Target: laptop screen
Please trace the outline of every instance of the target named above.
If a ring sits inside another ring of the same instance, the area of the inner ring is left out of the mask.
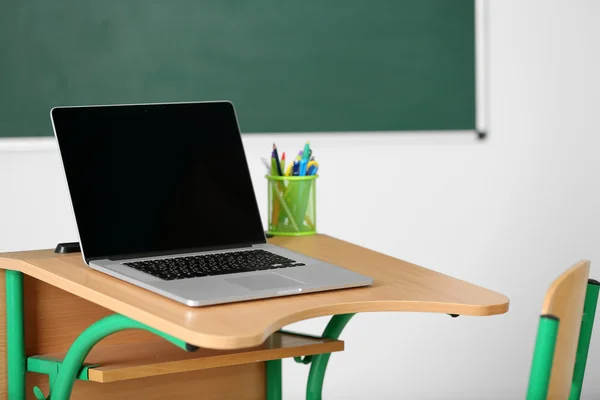
[[[52,109],[52,117],[66,176],[82,247],[86,260],[149,253],[169,253],[227,247],[266,242],[234,109],[230,102],[195,103],[59,108]]]

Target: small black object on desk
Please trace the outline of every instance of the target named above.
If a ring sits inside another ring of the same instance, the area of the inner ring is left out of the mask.
[[[59,243],[56,247],[54,251],[54,253],[61,254],[74,253],[81,252],[81,250],[79,242],[69,242],[65,243]]]

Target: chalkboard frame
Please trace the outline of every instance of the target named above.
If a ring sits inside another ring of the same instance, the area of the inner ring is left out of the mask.
[[[475,101],[476,106],[475,111],[475,129],[473,130],[479,138],[485,138],[487,135],[487,77],[486,69],[487,61],[486,51],[487,47],[487,36],[486,32],[487,22],[487,13],[484,0],[474,0],[475,8],[475,27],[476,31],[475,36],[475,57],[476,61],[475,66],[475,86],[476,90]],[[47,132],[42,136],[15,136],[0,130],[0,140],[7,139],[31,139],[39,137],[44,138],[53,136],[51,132]],[[364,130],[356,133],[364,133]],[[452,131],[463,131],[461,130],[449,130]],[[284,133],[295,133],[293,132],[281,132]]]

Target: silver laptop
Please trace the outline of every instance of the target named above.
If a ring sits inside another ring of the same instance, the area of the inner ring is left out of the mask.
[[[234,107],[228,102],[182,103],[67,107],[52,108],[51,117],[61,156],[75,217],[84,261],[92,268],[190,306],[199,306],[370,285],[373,279],[277,246],[267,244],[250,176]]]

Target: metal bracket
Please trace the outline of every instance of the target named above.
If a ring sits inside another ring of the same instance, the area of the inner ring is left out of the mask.
[[[303,356],[305,357],[300,356],[294,357],[294,361],[301,364],[305,364],[306,365],[311,363],[312,361],[313,356],[311,355],[307,356]]]
[[[43,356],[32,356],[27,358],[27,371],[49,375],[49,381],[50,393],[51,393],[61,368],[62,360]],[[84,364],[78,372],[77,371],[76,379],[81,380],[88,380],[88,370],[91,368],[98,367],[100,364]],[[48,400],[40,389],[36,385],[33,389],[36,400]]]

